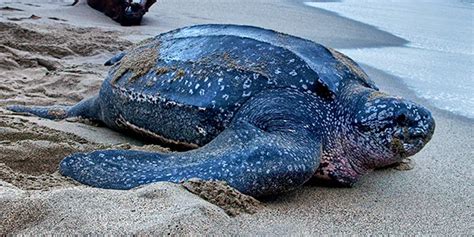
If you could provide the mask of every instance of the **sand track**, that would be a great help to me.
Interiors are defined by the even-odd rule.
[[[0,180],[10,183],[20,188],[27,190],[43,190],[59,186],[69,186],[72,184],[69,179],[62,176],[57,173],[58,164],[63,158],[71,153],[89,151],[101,147],[100,145],[89,142],[77,136],[37,125],[20,118],[4,116],[0,116]]]
[[[73,27],[63,24],[59,24],[59,27],[45,26],[38,27],[38,25],[23,23],[23,24],[0,22],[0,43],[4,48],[8,47],[14,49],[28,52],[60,59],[69,56],[91,56],[106,51],[112,52],[124,49],[131,44],[130,42],[119,38],[120,34],[114,31],[107,31],[94,28],[85,28]]]
[[[120,34],[112,31],[106,31],[95,28],[85,28],[73,27],[63,24],[55,26],[11,23],[0,22],[0,79],[3,83],[0,87],[0,105],[17,104],[32,104],[41,105],[65,103],[70,104],[74,103],[97,92],[103,79],[108,69],[101,64],[107,59],[107,56],[131,46],[131,42],[120,38]]]
[[[103,60],[100,55],[107,55],[122,50],[131,45],[129,41],[120,38],[120,33],[92,28],[73,27],[63,24],[54,26],[0,22],[0,101],[0,105],[21,104],[49,105],[54,104],[72,104],[97,92],[107,70],[102,64]],[[88,151],[107,147],[86,140],[75,135],[40,126],[21,118],[8,116],[8,112],[0,111],[0,179],[26,190],[43,190],[58,186],[69,186],[72,182],[57,174],[57,168],[60,160],[71,153]]]

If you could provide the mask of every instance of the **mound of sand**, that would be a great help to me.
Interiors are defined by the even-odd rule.
[[[41,105],[54,104],[70,104],[75,103],[97,92],[108,69],[102,65],[113,53],[122,50],[131,45],[131,42],[120,38],[120,34],[116,32],[100,30],[96,28],[85,28],[73,27],[63,24],[59,24],[55,26],[11,23],[0,22],[0,79],[2,83],[0,87],[0,105],[13,104],[37,104]]]
[[[129,41],[119,38],[120,35],[114,31],[106,31],[95,28],[86,28],[72,27],[65,24],[53,27],[45,25],[40,27],[36,25],[24,23],[23,24],[0,22],[0,51],[3,55],[2,60],[10,62],[10,64],[0,64],[4,69],[17,68],[25,68],[38,66],[42,66],[52,70],[56,69],[55,64],[58,62],[53,59],[61,59],[70,56],[90,56],[98,54],[102,52],[113,52],[122,50],[131,45]]]
[[[46,25],[21,24],[0,22],[0,93],[0,105],[19,104],[69,104],[74,103],[97,92],[107,70],[102,64],[107,58],[106,54],[112,54],[117,51],[124,49],[132,43],[120,38],[118,33],[91,28],[76,28],[66,25],[58,25],[54,27]],[[0,109],[0,179],[25,190],[45,190],[52,187],[73,185],[70,181],[57,174],[57,168],[60,160],[71,153],[111,147],[89,141],[76,135],[37,125],[24,118],[10,116],[8,112]],[[99,60],[93,60],[96,56]]]
[[[39,126],[24,119],[15,117],[9,117],[5,115],[0,115],[0,180],[8,182],[20,188],[32,190],[43,190],[58,186],[67,186],[72,185],[70,181],[56,173],[59,161],[66,156],[74,152],[89,151],[101,147],[101,145],[93,143],[74,135]]]
[[[158,183],[127,191],[98,189],[83,186],[47,191],[25,191],[7,186],[0,187],[2,192],[11,194],[0,197],[0,213],[2,217],[0,224],[4,228],[0,231],[1,235],[11,233],[23,235],[50,234],[105,234],[166,235],[180,235],[192,233],[209,234],[230,234],[226,227],[230,221],[230,217],[221,209],[188,192],[180,185],[168,183]]]

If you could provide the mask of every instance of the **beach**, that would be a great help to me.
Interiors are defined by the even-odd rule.
[[[97,93],[108,69],[103,63],[119,51],[124,50],[139,41],[169,30],[188,25],[211,23],[227,23],[252,25],[268,28],[302,37],[342,51],[407,47],[409,40],[367,24],[340,16],[330,11],[308,6],[302,1],[184,1],[168,0],[158,1],[145,16],[141,26],[123,27],[101,13],[88,7],[84,0],[75,6],[69,6],[73,1],[9,1],[0,2],[0,222],[0,234],[96,234],[250,235],[380,234],[407,234],[468,235],[474,233],[473,206],[473,194],[474,120],[438,108],[430,101],[409,88],[406,78],[400,78],[378,68],[359,62],[368,75],[383,91],[410,99],[429,108],[436,121],[435,135],[423,150],[412,157],[413,169],[403,171],[392,168],[377,170],[365,176],[353,188],[337,188],[307,184],[295,191],[259,201],[263,204],[255,212],[229,216],[225,209],[204,200],[181,185],[166,183],[153,184],[127,191],[96,189],[79,184],[59,174],[57,169],[60,160],[71,153],[103,149],[136,149],[167,152],[167,149],[111,130],[88,121],[77,119],[52,121],[7,111],[4,106],[15,104],[37,105],[72,104]]]

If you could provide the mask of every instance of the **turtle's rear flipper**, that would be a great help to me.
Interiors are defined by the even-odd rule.
[[[97,96],[83,100],[77,104],[73,106],[61,106],[57,105],[51,106],[31,106],[15,105],[7,106],[7,109],[16,112],[28,113],[44,118],[56,120],[71,117],[81,117],[90,119],[94,120],[98,120],[98,115],[99,107],[97,101]]]

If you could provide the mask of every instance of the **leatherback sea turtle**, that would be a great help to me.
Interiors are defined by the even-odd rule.
[[[101,150],[88,153],[75,153],[65,158],[60,165],[60,172],[82,183],[101,188],[128,189],[144,184],[161,181],[180,182],[194,177],[206,180],[222,180],[246,194],[257,196],[279,193],[294,189],[314,177],[350,186],[369,170],[390,165],[416,153],[429,141],[434,131],[435,123],[429,111],[413,102],[381,93],[357,64],[343,54],[308,40],[257,27],[233,25],[198,25],[163,33],[125,53],[121,53],[107,62],[113,65],[97,96],[84,100],[73,106],[32,107],[10,106],[10,110],[31,113],[45,118],[56,119],[79,116],[100,121],[112,129],[133,132],[158,140],[165,144],[188,151],[165,153],[124,150]]]

